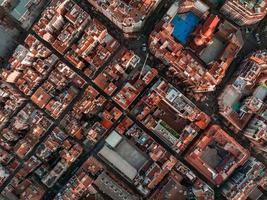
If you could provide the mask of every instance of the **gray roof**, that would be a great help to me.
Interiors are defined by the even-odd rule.
[[[137,170],[124,159],[116,152],[110,148],[106,146],[104,146],[99,152],[98,154],[102,156],[104,158],[110,163],[114,166],[127,177],[131,180],[132,180],[136,177],[137,173]]]
[[[203,152],[202,156],[201,154],[201,159],[206,163],[212,168],[214,169],[222,160],[220,156],[218,154],[217,150],[214,148],[210,148],[208,145]]]
[[[238,102],[241,96],[240,92],[239,94],[238,92],[234,87],[230,86],[231,87],[227,87],[223,94],[222,99],[223,99],[223,103],[226,107],[227,106],[231,107],[234,103]]]
[[[212,44],[206,47],[201,53],[200,58],[207,64],[208,64],[212,61],[216,60],[223,51],[225,47],[225,43],[224,45],[223,42],[216,37],[214,37]]]
[[[256,186],[251,192],[249,195],[249,198],[247,199],[252,200],[258,200],[263,194]]]
[[[139,199],[135,196],[131,194],[121,186],[113,179],[108,175],[104,172],[102,173],[101,173],[95,181],[94,184],[103,192],[115,200],[135,200]]]
[[[112,131],[112,133],[107,137],[105,141],[112,147],[113,147],[113,148],[117,146],[122,139],[122,136],[117,133],[116,131]]]
[[[258,87],[257,88],[254,92],[254,96],[259,99],[263,101],[266,97],[267,95],[267,87],[263,85],[262,85]]]

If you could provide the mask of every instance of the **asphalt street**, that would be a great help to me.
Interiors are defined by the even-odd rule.
[[[219,124],[232,136],[245,147],[249,149],[249,144],[248,140],[240,135],[233,133],[224,122],[223,118],[218,113],[217,97],[221,92],[238,68],[242,59],[251,52],[260,49],[266,48],[267,46],[264,34],[262,31],[266,24],[267,18],[260,23],[250,28],[250,32],[242,28],[243,37],[245,42],[243,47],[230,67],[222,83],[218,87],[216,91],[207,95],[207,100],[202,102],[197,102],[193,100],[196,105],[212,117],[212,124]],[[147,53],[151,56],[149,56],[148,64],[153,66],[154,64],[160,62],[150,54],[148,48],[144,51],[142,47],[147,46],[148,37],[156,24],[163,16],[174,1],[175,0],[167,0],[163,1],[147,20],[143,29],[138,33],[136,38],[132,39],[124,37],[121,31],[109,20],[102,14],[95,11],[89,3],[85,0],[75,0],[79,5],[93,17],[97,18],[99,20],[107,27],[110,34],[120,42],[121,46],[115,51],[113,55],[117,54],[119,50],[123,46],[134,51],[143,61]],[[21,41],[23,41],[29,33],[34,35],[38,39],[67,65],[87,82],[86,86],[91,85],[102,95],[115,106],[119,108],[124,114],[118,121],[113,124],[112,128],[107,131],[106,136],[113,130],[114,130],[124,116],[127,116],[131,119],[146,132],[156,141],[158,142],[177,158],[186,163],[181,155],[177,155],[167,144],[163,143],[161,139],[148,129],[133,116],[130,110],[124,110],[109,96],[102,91],[93,81],[74,66],[60,54],[48,43],[41,38],[33,31],[29,30],[23,32]],[[105,138],[105,136],[91,148],[86,148],[83,143],[79,142],[83,146],[85,150],[64,174],[54,186],[46,192],[44,199],[50,200],[54,198],[56,194],[62,190],[62,188],[77,171],[82,164],[91,155],[97,156],[97,152],[103,147]],[[50,119],[54,121],[52,125],[40,140],[36,146],[25,159],[21,161],[19,168],[14,172],[0,188],[0,192],[7,186],[18,170],[22,168],[23,161],[35,154],[37,146],[43,142],[54,128],[58,126],[60,127],[60,122],[64,117],[66,113],[68,113],[82,96],[86,87],[85,86],[62,113],[58,119],[54,120],[45,112],[43,113]],[[133,103],[130,108],[132,108],[149,89],[153,85],[154,81],[144,89],[144,90]],[[95,76],[102,72],[103,69],[112,62],[112,57],[96,72]],[[188,165],[197,175],[207,182],[207,179],[200,174],[195,169]],[[260,160],[266,162],[262,157],[252,152],[252,155],[256,157]],[[256,33],[260,33],[260,42],[255,39]],[[221,197],[217,188],[215,188],[216,194],[221,200]],[[130,188],[135,189],[128,182],[122,179]],[[24,97],[27,98],[26,104],[30,101],[29,97]],[[121,84],[118,90],[122,88],[124,84]],[[12,116],[19,112],[22,107],[16,112]],[[45,76],[44,82],[47,78]],[[201,135],[200,133],[196,139]],[[133,72],[131,72],[130,77]]]

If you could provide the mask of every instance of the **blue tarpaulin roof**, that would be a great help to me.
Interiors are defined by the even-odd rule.
[[[199,17],[194,14],[195,13],[190,12],[185,14],[175,16],[171,23],[174,27],[174,30],[172,34],[173,36],[174,37],[183,44],[186,44],[188,36],[193,32],[196,26],[199,22]]]

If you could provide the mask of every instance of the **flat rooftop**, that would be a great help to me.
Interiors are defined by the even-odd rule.
[[[28,3],[31,1],[29,0],[19,0],[17,5],[15,7],[11,12],[10,14],[15,18],[18,20],[27,12],[28,8],[27,9]]]
[[[249,157],[249,152],[245,149],[231,137],[222,129],[217,125],[213,125],[203,135],[185,157],[186,160],[192,165],[210,181],[214,184],[218,186],[232,174],[234,170],[245,163]]]
[[[209,145],[204,149],[202,155],[201,154],[201,159],[212,168],[216,170],[217,172],[217,167],[219,170],[221,166],[224,166],[225,162],[231,159],[229,158],[231,157],[227,151],[220,147],[220,145],[213,141],[211,141]]]
[[[222,97],[222,101],[225,106],[229,106],[230,107],[237,102],[239,102],[241,95],[242,94],[238,93],[236,89],[231,86],[229,87],[227,87],[224,92]]]
[[[7,56],[7,55],[11,54],[16,47],[17,45],[16,41],[19,35],[19,31],[15,29],[15,28],[11,30],[12,29],[6,29],[2,26],[0,26],[0,39],[1,37],[0,44],[0,56],[3,57]]]
[[[107,146],[104,146],[99,152],[98,154],[108,161],[111,164],[117,169],[121,172],[128,178],[131,180],[132,180],[136,177],[137,173],[137,170],[132,166],[125,160],[116,152]]]
[[[116,152],[130,164],[136,169],[138,170],[144,165],[147,160],[145,156],[143,155],[138,151],[131,145],[126,141],[124,140],[121,142],[120,142],[116,148]]]
[[[221,53],[222,53],[226,46],[218,37],[214,37],[212,41],[212,44],[207,46],[200,54],[200,58],[207,64],[208,64],[212,61],[217,60],[217,59]]]
[[[107,137],[106,141],[107,143],[99,152],[100,155],[114,166],[126,176],[130,179],[133,180],[137,174],[138,172],[142,167],[148,160],[144,154],[133,145],[131,144],[125,139],[115,131],[114,131]]]

